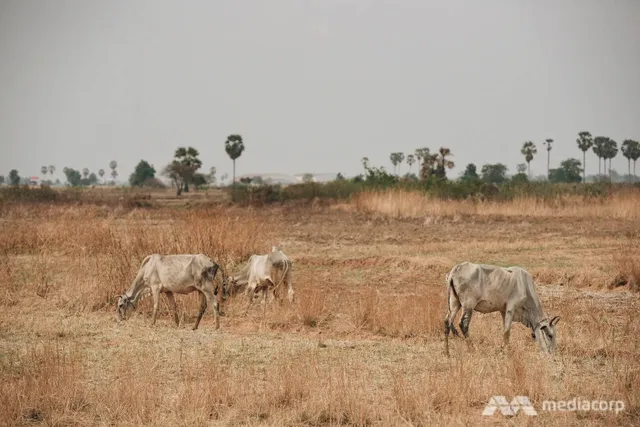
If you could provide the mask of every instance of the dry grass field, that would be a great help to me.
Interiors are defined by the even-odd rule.
[[[618,195],[602,203],[567,198],[545,203],[524,199],[502,204],[437,201],[405,192],[365,193],[348,202],[305,206],[130,209],[90,205],[5,205],[0,211],[0,425],[88,426],[301,425],[541,425],[556,426],[636,425],[640,424],[640,324],[635,320],[640,304],[637,288],[640,277],[640,194]],[[197,331],[190,330],[198,311],[197,295],[176,296],[182,324],[176,328],[163,295],[156,325],[150,326],[151,298],[143,299],[131,319],[118,323],[115,317],[115,298],[128,288],[143,258],[149,253],[205,253],[220,262],[228,275],[253,253],[265,253],[275,244],[291,257],[297,302],[270,302],[265,319],[258,304],[243,318],[244,298],[226,300],[220,330],[213,330],[213,314],[207,311]],[[471,348],[460,339],[451,339],[451,358],[444,356],[445,272],[463,260],[525,267],[533,274],[546,314],[559,315],[557,355],[541,355],[524,325],[514,323],[510,346],[503,349],[500,314],[474,314],[470,328]],[[542,400],[569,400],[573,398],[625,401],[625,412],[583,411],[558,412],[542,411]],[[528,396],[539,414],[533,418],[521,413],[507,420],[500,412],[488,418],[480,415],[492,395]]]

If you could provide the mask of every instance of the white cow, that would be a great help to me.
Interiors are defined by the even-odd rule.
[[[508,343],[512,321],[519,322],[532,329],[532,337],[537,340],[540,349],[551,353],[555,351],[556,345],[556,330],[555,326],[559,320],[559,315],[549,319],[545,315],[535,289],[532,276],[525,270],[519,267],[511,267],[505,268],[492,265],[464,262],[454,266],[446,276],[449,308],[445,321],[445,348],[448,356],[448,336],[450,331],[459,336],[453,322],[460,308],[463,312],[459,326],[465,338],[467,338],[472,312],[488,313],[500,311],[503,317],[504,329],[503,335],[504,343]]]
[[[153,310],[152,323],[155,325],[160,293],[165,293],[172,307],[176,325],[179,324],[176,302],[173,294],[187,294],[194,291],[200,292],[200,310],[196,321],[193,330],[197,329],[201,319],[208,305],[212,307],[215,320],[215,329],[219,329],[219,316],[218,285],[213,284],[219,265],[203,254],[167,255],[153,254],[145,257],[131,286],[123,295],[119,296],[117,304],[117,318],[121,320],[126,319],[131,309],[135,308],[136,303],[145,290],[149,289],[153,298]],[[222,277],[222,291],[223,299],[226,298],[226,279]]]
[[[263,255],[251,255],[246,265],[235,275],[228,278],[228,283],[233,295],[244,285],[246,285],[245,294],[248,298],[248,302],[245,314],[247,313],[257,292],[262,292],[262,296],[264,307],[266,311],[266,301],[269,290],[273,292],[274,298],[278,298],[278,293],[280,289],[280,285],[284,284],[287,288],[287,298],[289,302],[293,302],[295,298],[295,293],[292,286],[291,275],[292,261],[275,245],[270,253]]]

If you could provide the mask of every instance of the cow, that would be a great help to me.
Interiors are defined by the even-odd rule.
[[[284,283],[287,288],[287,298],[291,304],[295,298],[295,293],[292,286],[291,275],[292,261],[277,246],[273,246],[271,252],[263,255],[251,255],[246,265],[236,274],[228,277],[228,285],[232,295],[238,292],[243,285],[246,285],[245,294],[249,300],[245,312],[245,316],[249,309],[256,293],[261,292],[265,311],[268,292],[272,290],[274,298],[278,298],[278,293],[280,289],[280,285]]]
[[[179,325],[176,302],[173,294],[187,294],[197,290],[200,297],[200,310],[192,330],[196,330],[208,306],[212,307],[215,320],[215,329],[219,329],[219,318],[221,314],[219,308],[219,286],[213,282],[220,266],[204,254],[163,255],[153,254],[144,258],[138,272],[129,289],[122,295],[118,296],[116,313],[118,320],[125,320],[128,316],[130,310],[135,308],[137,302],[144,290],[149,290],[153,298],[153,306],[152,325],[155,325],[160,293],[165,293],[172,307],[175,324]],[[222,299],[225,300],[227,296],[227,284],[223,273],[222,275]]]
[[[556,344],[556,325],[559,320],[559,316],[548,318],[544,313],[534,285],[532,276],[523,268],[514,266],[506,268],[492,265],[464,262],[454,266],[446,276],[448,299],[448,312],[445,318],[445,353],[449,356],[448,337],[450,331],[459,336],[453,322],[461,307],[463,312],[459,326],[466,340],[472,312],[488,313],[500,311],[503,319],[503,336],[504,344],[508,344],[512,321],[519,322],[532,329],[532,338],[537,341],[541,351],[551,353],[555,352]]]

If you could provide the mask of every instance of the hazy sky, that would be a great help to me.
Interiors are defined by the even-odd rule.
[[[0,0],[0,175],[16,167],[22,176],[39,175],[40,166],[55,164],[62,179],[62,167],[106,169],[113,158],[119,163],[120,179],[126,179],[141,158],[159,168],[169,162],[177,145],[192,145],[200,151],[204,171],[215,165],[220,173],[231,171],[231,163],[223,148],[229,133],[241,133],[247,148],[237,163],[237,173],[360,173],[362,156],[390,170],[389,152],[411,152],[420,147],[451,147],[457,167],[449,176],[457,176],[467,163],[504,162],[514,174],[516,165],[525,161],[519,151],[524,140],[534,140],[540,151],[532,163],[532,173],[546,173],[545,137],[555,138],[551,166],[570,156],[582,158],[574,140],[581,129],[617,140],[640,139],[640,0],[457,0],[208,0],[204,1],[129,0]],[[589,174],[597,170],[597,158],[590,152],[586,160]],[[626,160],[619,154],[612,164],[619,172],[626,172]]]

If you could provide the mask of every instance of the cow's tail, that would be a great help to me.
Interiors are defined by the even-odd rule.
[[[451,314],[451,300],[452,294],[459,302],[459,298],[454,285],[453,274],[456,269],[455,265],[450,272],[446,276],[446,281],[448,290],[447,293],[447,299],[448,303],[447,312],[444,322],[445,326],[444,331],[445,353],[448,358],[449,356],[449,333],[452,332],[456,335],[458,334],[455,328],[452,323]]]
[[[449,308],[451,305],[451,300],[450,302],[451,294],[452,292],[454,296],[459,302],[460,300],[454,285],[453,275],[455,268],[455,267],[446,275],[446,279],[447,287],[452,291],[448,293],[448,298]]]
[[[280,282],[275,287],[275,289],[279,289],[277,288],[284,282],[284,278],[285,278],[289,270],[291,265],[291,261],[287,259],[283,262],[284,264],[284,268],[282,276]]]

